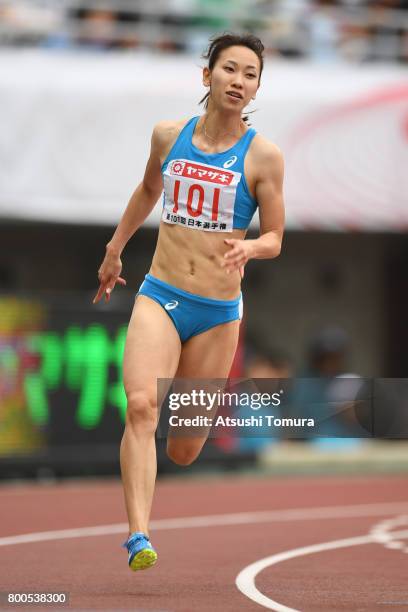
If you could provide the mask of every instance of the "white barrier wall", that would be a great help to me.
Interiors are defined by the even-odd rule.
[[[194,58],[142,55],[71,53],[53,53],[45,51],[0,51],[0,217],[99,224],[117,224],[131,194],[142,177],[149,150],[151,130],[156,122],[163,119],[187,118],[203,112],[196,104],[205,91],[201,83],[201,61]],[[278,144],[285,155],[286,167],[285,191],[288,228],[305,228],[388,230],[408,230],[408,70],[390,65],[353,67],[333,65],[322,66],[268,59],[262,79],[262,85],[252,109],[259,109],[251,117],[252,126]],[[146,223],[157,225],[160,214],[159,203]]]

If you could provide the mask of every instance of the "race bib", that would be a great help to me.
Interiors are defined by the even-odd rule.
[[[207,231],[216,231],[231,232],[233,228],[234,207],[237,187],[241,178],[241,173],[222,168],[178,158],[169,162],[163,174],[164,190],[164,197],[162,218],[164,222]]]

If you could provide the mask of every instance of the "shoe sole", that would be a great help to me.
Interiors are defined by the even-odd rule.
[[[129,566],[131,570],[135,571],[140,570],[147,569],[155,564],[157,560],[158,556],[156,552],[150,549],[145,549],[138,552],[133,559]]]

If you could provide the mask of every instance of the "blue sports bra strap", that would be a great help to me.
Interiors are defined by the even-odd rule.
[[[243,139],[240,144],[240,149],[244,155],[245,155],[253,139],[257,132],[254,128],[249,128],[247,132],[245,134]]]
[[[188,147],[191,142],[192,134],[199,117],[194,117],[189,119],[180,132],[178,136],[162,165],[162,170],[167,165],[168,161],[174,157],[179,155],[179,149],[183,150],[183,148],[187,145]]]
[[[190,139],[195,129],[195,127],[200,117],[196,116],[189,119],[180,132],[178,139],[179,138],[180,140],[180,137]]]

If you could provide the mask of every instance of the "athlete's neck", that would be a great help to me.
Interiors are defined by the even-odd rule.
[[[200,119],[200,130],[206,140],[210,143],[219,144],[233,140],[236,140],[241,138],[245,131],[245,125],[240,115],[231,115],[231,113],[224,113],[215,109],[208,109],[205,115]]]

